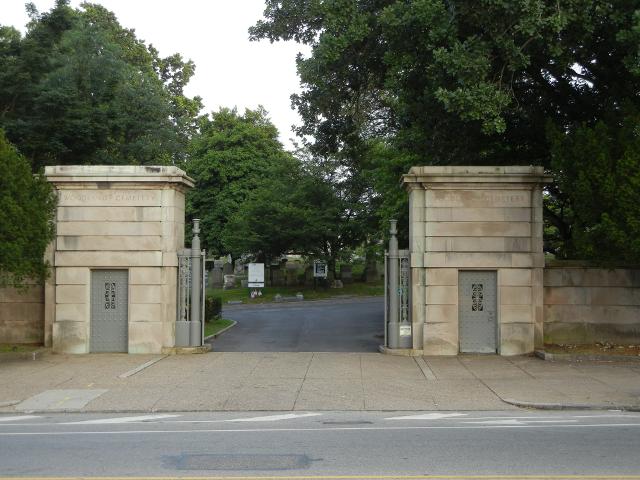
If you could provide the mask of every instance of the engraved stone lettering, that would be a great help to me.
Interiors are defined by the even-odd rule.
[[[154,201],[153,193],[141,191],[126,191],[122,192],[114,191],[108,191],[104,192],[100,191],[63,191],[61,194],[61,199],[62,203],[66,202],[89,203],[126,202],[143,202]]]

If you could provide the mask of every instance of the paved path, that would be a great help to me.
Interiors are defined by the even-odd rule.
[[[379,345],[383,343],[384,302],[383,298],[351,299],[353,300],[305,302],[286,304],[257,305],[241,308],[231,308],[224,311],[224,317],[237,321],[237,325],[212,342],[214,351],[235,352],[376,352]]]
[[[538,406],[611,409],[622,408],[640,409],[640,364],[601,363],[591,362],[575,363],[551,362],[528,356],[504,357],[489,355],[464,355],[457,357],[397,357],[377,353],[235,352],[213,352],[208,354],[167,356],[112,354],[74,355],[45,354],[38,360],[0,361],[0,412],[52,411],[143,412],[198,411],[421,410],[517,410],[513,403]],[[153,359],[161,359],[132,375],[124,375]]]
[[[405,476],[434,479],[438,475],[470,475],[476,480],[504,475],[539,475],[546,477],[588,475],[604,480],[624,475],[640,480],[640,456],[637,451],[640,431],[640,413],[606,412],[538,412],[526,411],[504,412],[311,412],[275,412],[185,413],[136,415],[118,414],[60,414],[0,416],[0,475],[45,478],[49,476],[109,476],[145,478],[230,478],[234,476],[290,479],[297,477],[353,480],[354,476],[372,479]]]

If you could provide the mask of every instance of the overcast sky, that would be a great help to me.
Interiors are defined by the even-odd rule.
[[[155,46],[164,57],[177,52],[196,63],[196,72],[185,92],[190,96],[198,95],[202,97],[206,112],[216,110],[221,106],[232,107],[237,106],[240,111],[262,105],[269,111],[272,120],[280,132],[280,140],[288,147],[292,146],[289,139],[294,136],[290,125],[299,123],[299,116],[290,107],[290,95],[300,89],[295,67],[295,57],[298,52],[308,52],[306,47],[292,42],[271,44],[267,41],[249,42],[247,29],[263,16],[264,0],[182,0],[176,1],[140,0],[93,0],[115,13],[120,23],[125,27],[135,29],[137,37]],[[25,12],[25,0],[0,0],[0,23],[13,26],[23,31],[28,18]],[[51,10],[54,0],[32,0],[40,12]],[[81,2],[77,0],[72,0],[71,5],[77,7]]]

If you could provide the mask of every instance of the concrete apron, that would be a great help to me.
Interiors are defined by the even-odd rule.
[[[374,353],[215,353],[181,356],[106,354],[76,356],[72,355],[46,354],[36,361],[21,359],[0,364],[0,412],[59,412],[248,411],[382,410],[507,410],[519,407],[568,408],[640,409],[640,365],[634,364],[585,362],[580,364],[547,362],[531,356],[505,357],[490,355],[464,355],[456,357],[419,357],[391,356]]]

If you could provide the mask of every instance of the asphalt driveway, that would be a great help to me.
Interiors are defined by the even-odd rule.
[[[368,298],[338,299],[308,302],[226,307],[223,312],[223,316],[238,322],[236,326],[211,342],[214,351],[225,352],[376,352],[379,345],[383,343],[384,298]]]

